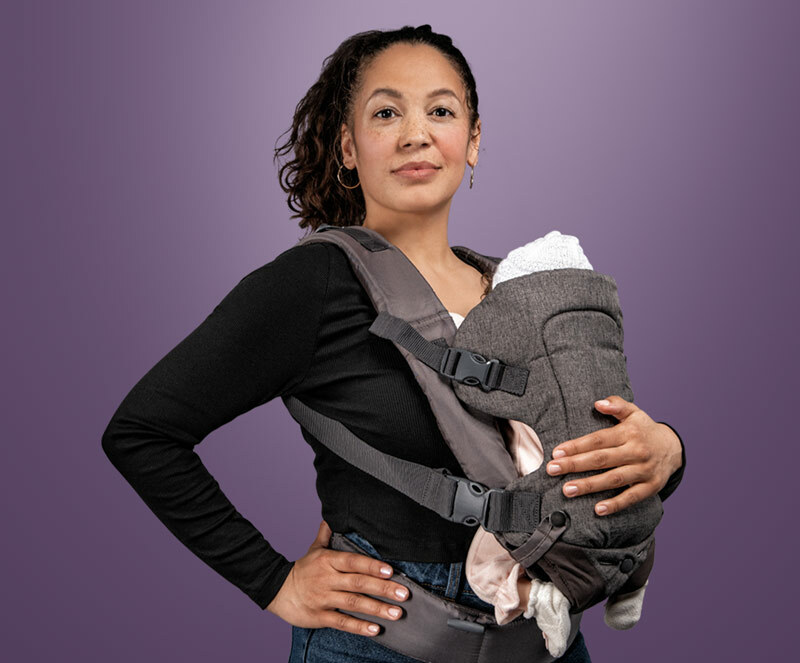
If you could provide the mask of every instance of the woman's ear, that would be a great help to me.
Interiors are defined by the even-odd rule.
[[[343,160],[343,165],[346,169],[351,170],[355,167],[355,144],[354,139],[346,123],[341,124],[340,138],[341,144],[341,149]]]
[[[481,127],[481,121],[478,117],[474,128],[472,131],[469,143],[467,161],[470,166],[474,168],[478,162]]]

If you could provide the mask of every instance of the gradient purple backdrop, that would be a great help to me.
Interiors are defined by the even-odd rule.
[[[787,506],[795,504],[796,426],[789,416],[797,390],[797,268],[800,174],[800,22],[795,2],[736,1],[427,3],[173,2],[3,2],[1,25],[4,319],[2,489],[4,515],[2,633],[4,661],[286,661],[291,629],[212,571],[171,536],[103,455],[100,436],[119,403],[140,377],[205,318],[240,278],[289,247],[301,236],[277,182],[271,150],[328,55],[353,32],[427,23],[452,37],[475,70],[484,135],[473,190],[464,182],[450,210],[450,241],[498,256],[553,229],[578,236],[595,269],[616,277],[625,314],[626,354],[638,405],[681,432],[689,453],[683,485],[667,502],[642,620],[631,632],[615,632],[603,625],[601,605],[585,613],[582,630],[597,662],[748,661],[783,659],[792,641],[798,576],[787,569],[797,547]],[[321,519],[310,450],[279,399],[257,408],[211,434],[197,450],[234,504],[291,560],[306,553]]]

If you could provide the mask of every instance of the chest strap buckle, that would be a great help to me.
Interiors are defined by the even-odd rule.
[[[444,351],[439,369],[440,374],[459,382],[474,386],[480,386],[486,393],[496,388],[500,381],[501,371],[501,365],[498,359],[487,359],[479,354],[463,348],[449,347]]]

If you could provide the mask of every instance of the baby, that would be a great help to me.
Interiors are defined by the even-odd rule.
[[[480,527],[475,535],[468,554],[465,567],[468,583],[479,597],[495,606],[495,617],[498,624],[505,624],[522,615],[526,618],[534,617],[544,636],[547,647],[552,656],[559,657],[564,653],[570,631],[569,602],[565,595],[552,583],[529,578],[522,567],[491,533]],[[554,230],[530,243],[513,250],[498,265],[493,278],[492,289],[504,281],[538,271],[566,268],[593,269],[575,237]],[[497,419],[518,473],[523,476],[536,470],[543,461],[543,447],[535,431],[525,423],[511,419]],[[646,583],[642,588],[628,594],[618,594],[607,600],[605,607],[605,622],[614,629],[628,629],[639,620]],[[453,314],[456,327],[464,319]]]

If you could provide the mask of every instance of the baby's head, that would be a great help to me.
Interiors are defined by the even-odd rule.
[[[563,235],[558,230],[553,230],[544,236],[511,251],[506,258],[499,263],[495,271],[492,284],[492,289],[502,281],[539,271],[567,268],[594,269],[584,254],[577,237],[570,235]]]

